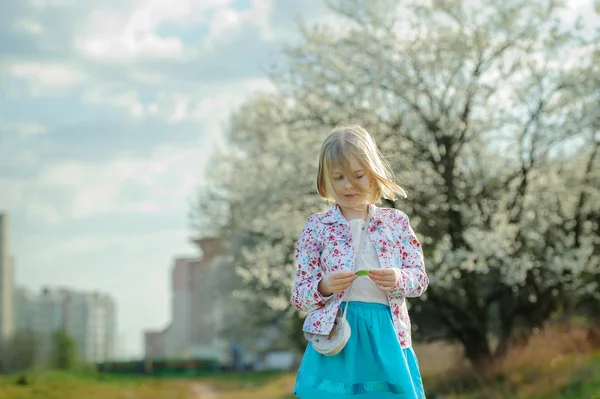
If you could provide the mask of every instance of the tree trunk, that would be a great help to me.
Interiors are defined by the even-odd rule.
[[[460,340],[463,345],[465,357],[467,358],[473,367],[474,371],[481,375],[487,372],[494,362],[494,357],[487,339],[485,331],[481,331],[470,329],[471,330],[466,330]]]

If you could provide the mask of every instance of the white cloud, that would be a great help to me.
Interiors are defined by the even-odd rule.
[[[21,210],[26,222],[43,228],[60,226],[67,227],[69,223],[100,216],[116,217],[120,215],[153,214],[187,214],[189,201],[193,196],[201,180],[201,171],[212,147],[200,143],[194,148],[165,147],[139,158],[122,157],[106,162],[56,161],[46,165],[37,176],[25,179],[0,177],[0,208],[8,211]]]
[[[6,211],[8,210],[17,208],[20,204],[24,204],[26,199],[25,192],[27,187],[27,183],[26,181],[7,178],[0,176],[0,191],[3,195],[0,195],[0,210]]]
[[[121,109],[128,115],[137,118],[144,116],[144,105],[140,102],[138,93],[136,90],[126,87],[121,87],[117,85],[106,84],[89,87],[85,90],[82,96],[82,100],[89,103],[107,105]]]
[[[66,161],[55,164],[50,164],[43,170],[38,178],[38,183],[45,187],[58,188],[76,187],[84,183],[84,179],[86,175],[81,164],[73,161]]]
[[[190,104],[191,99],[187,96],[183,95],[175,95],[172,101],[172,107],[168,120],[170,123],[174,123],[181,122],[187,119],[189,114],[189,110]]]
[[[88,28],[76,42],[78,49],[86,56],[93,59],[106,60],[126,60],[147,57],[180,57],[183,52],[183,45],[180,39],[175,37],[165,38],[158,37],[155,33],[153,24],[147,7],[138,11],[128,19],[119,12],[97,11],[90,16]]]
[[[76,0],[31,0],[30,4],[35,8],[41,8],[39,9],[54,7],[65,7],[72,6],[75,4]]]
[[[14,25],[15,29],[19,32],[21,32],[32,35],[37,36],[41,35],[44,31],[44,27],[36,21],[32,19],[23,18],[16,21]]]
[[[59,188],[70,198],[70,205],[62,208],[63,217],[78,219],[100,214],[121,213],[146,213],[185,210],[186,199],[191,197],[198,184],[201,161],[210,149],[204,148],[183,149],[179,148],[169,148],[159,150],[143,158],[122,158],[113,160],[107,163],[86,163],[70,161],[59,162],[47,166],[35,182],[36,186],[51,190]],[[129,198],[126,193],[129,189],[141,193],[142,198]]]
[[[180,88],[167,89],[156,95],[155,100],[151,102],[143,103],[136,91],[115,85],[106,85],[102,87],[94,87],[84,91],[83,100],[90,103],[102,104],[120,109],[127,115],[140,119],[145,117],[165,121],[172,124],[193,121],[206,123],[223,122],[234,108],[238,106],[256,90],[270,91],[275,89],[272,83],[266,78],[256,78],[230,82],[207,84],[197,87],[192,87],[185,91]]]
[[[55,227],[59,226],[64,219],[54,204],[37,198],[32,199],[28,198],[26,201],[26,216],[32,221],[49,226]]]
[[[99,182],[97,186],[88,187],[86,184],[78,188],[74,195],[71,213],[69,216],[75,218],[80,218],[90,216],[99,213],[105,213],[113,211],[119,206],[118,195],[119,185],[103,182]]]
[[[226,7],[215,10],[209,24],[209,32],[204,41],[203,46],[205,50],[213,50],[224,43],[230,42],[240,38],[235,34],[239,31],[251,26],[256,28],[256,32],[260,34],[261,39],[268,41],[273,39],[270,28],[269,14],[272,10],[272,0],[252,0],[253,7],[244,11],[239,11],[231,7]]]
[[[38,123],[31,122],[29,123],[8,123],[4,124],[0,123],[0,135],[5,134],[14,134],[25,137],[36,136],[48,132],[48,127]]]
[[[229,114],[255,91],[271,91],[275,89],[273,84],[267,78],[259,79],[246,80],[240,85],[225,85],[221,87],[215,87],[212,96],[206,96],[200,101],[196,102],[193,113],[196,117],[207,119],[211,118],[219,120],[224,120]]]
[[[181,58],[184,54],[185,48],[180,38],[174,36],[162,37],[158,35],[157,30],[163,23],[202,23],[206,21],[206,13],[214,10],[218,13],[227,8],[230,2],[222,0],[205,1],[185,0],[165,1],[158,0],[154,1],[135,1],[128,8],[116,10],[96,10],[87,17],[86,29],[76,41],[76,46],[84,55],[93,59],[108,61],[120,60],[125,61],[140,58]]]
[[[241,19],[242,13],[234,9],[228,8],[224,8],[216,11],[213,15],[210,22],[211,34],[217,35],[221,34],[235,26],[239,23]]]
[[[62,88],[76,85],[84,81],[86,77],[82,71],[65,64],[38,62],[18,62],[9,66],[9,72],[15,77],[28,81],[34,89],[55,88]]]
[[[8,66],[9,75],[24,80],[34,95],[55,94],[77,86],[86,104],[96,104],[119,109],[129,116],[140,119],[147,117],[175,123],[203,118],[207,111],[217,109],[220,115],[226,115],[231,108],[232,100],[237,103],[247,93],[245,80],[249,78],[255,80],[260,72],[258,65],[265,66],[265,47],[285,30],[293,30],[294,26],[280,17],[286,7],[270,0],[253,0],[251,9],[237,11],[232,0],[173,0],[124,0],[120,2],[104,2],[93,0],[84,7],[74,2],[40,0],[34,5],[38,10],[33,17],[25,13],[19,14],[15,24],[29,33],[44,32],[36,40],[38,48],[46,50],[60,46],[62,57],[47,56],[44,61],[20,58],[17,52]],[[191,36],[183,40],[178,30],[162,29],[171,26],[192,27]],[[282,23],[285,29],[273,30],[272,25]],[[312,0],[299,5],[315,8]],[[242,88],[233,94],[230,86]],[[252,71],[250,76],[244,74],[243,70]],[[145,97],[142,92],[157,94]],[[61,19],[51,17],[59,14]]]
[[[43,253],[44,257],[54,258],[66,254],[74,258],[87,255],[91,251],[98,253],[104,251],[110,251],[112,248],[133,245],[140,247],[154,247],[158,246],[163,242],[167,242],[171,241],[175,238],[187,246],[189,231],[183,228],[177,229],[170,229],[158,231],[149,231],[142,234],[136,235],[134,244],[130,235],[115,232],[105,233],[96,233],[92,232],[86,235],[77,235],[71,236],[57,243]]]

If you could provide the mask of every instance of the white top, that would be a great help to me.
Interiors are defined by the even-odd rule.
[[[351,229],[353,241],[355,248],[355,256],[354,271],[375,269],[380,267],[379,261],[375,247],[371,240],[365,227],[365,221],[361,219],[353,219],[348,222]],[[360,276],[354,282],[344,295],[343,300],[369,302],[381,303],[389,306],[389,300],[387,294],[380,290],[372,280],[367,276]],[[347,294],[350,293],[349,299]]]

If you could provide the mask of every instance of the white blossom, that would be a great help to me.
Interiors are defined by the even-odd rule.
[[[230,281],[237,281],[232,307],[237,307],[243,297],[250,316],[263,312],[284,315],[295,270],[293,247],[307,216],[328,206],[317,196],[315,184],[318,149],[325,134],[337,123],[363,123],[374,135],[410,197],[387,205],[406,211],[423,245],[431,284],[422,306],[436,302],[438,316],[470,320],[478,316],[485,329],[495,302],[507,312],[521,301],[541,303],[564,288],[574,297],[595,292],[599,264],[600,160],[598,129],[598,82],[600,78],[598,37],[577,37],[577,31],[566,29],[554,2],[436,1],[409,6],[386,1],[333,0],[341,23],[317,27],[301,26],[302,44],[287,49],[286,64],[272,76],[280,92],[256,95],[230,117],[228,149],[214,156],[209,185],[199,195],[200,225],[215,228],[228,242]],[[565,61],[565,54],[577,54],[577,63]]]

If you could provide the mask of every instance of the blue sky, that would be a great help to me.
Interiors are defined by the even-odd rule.
[[[173,257],[195,255],[197,249],[189,243],[188,206],[198,187],[202,185],[202,172],[212,148],[218,143],[229,111],[254,91],[271,88],[261,69],[277,58],[280,43],[295,38],[295,17],[300,12],[309,22],[327,17],[322,1],[228,0],[102,0],[27,0],[0,2],[0,208],[10,215],[10,248],[16,259],[16,283],[37,291],[43,286],[66,286],[82,290],[100,290],[111,294],[117,301],[121,357],[139,356],[142,352],[142,330],[165,327],[170,318],[170,270]]]

